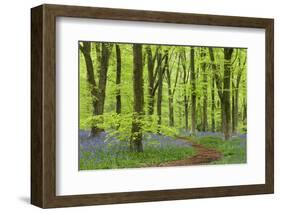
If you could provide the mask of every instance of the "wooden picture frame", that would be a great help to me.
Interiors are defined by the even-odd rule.
[[[75,206],[108,204],[142,202],[186,199],[259,194],[266,194],[274,192],[274,23],[273,19],[209,15],[133,10],[55,5],[49,5],[45,4],[31,9],[31,204],[44,208]],[[266,83],[266,119],[265,123],[266,129],[266,135],[265,139],[266,143],[266,153],[265,184],[252,185],[230,186],[184,189],[157,190],[155,191],[140,191],[116,193],[112,193],[60,196],[56,196],[56,92],[56,54],[56,17],[86,18],[150,22],[221,26],[237,27],[258,28],[265,29],[266,39],[265,59],[266,63]]]

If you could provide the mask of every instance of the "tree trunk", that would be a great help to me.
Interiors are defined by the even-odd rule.
[[[168,83],[168,95],[169,111],[169,126],[173,127],[174,125],[174,112],[173,101],[173,97],[170,83]],[[171,80],[169,76],[168,78],[168,82],[172,81]]]
[[[187,132],[188,128],[188,99],[186,93],[184,96],[184,102],[185,116],[185,129]]]
[[[231,119],[230,112],[231,114],[230,97],[230,89],[231,71],[231,57],[233,52],[233,48],[224,48],[224,92],[223,90],[224,96],[224,105],[225,121],[225,125],[224,130],[225,140],[228,140],[231,136]]]
[[[158,85],[157,102],[157,110],[158,122],[157,120],[158,128],[158,133],[160,133],[160,131],[162,120],[162,95],[163,79],[163,72],[161,64],[162,58],[162,57],[161,53],[159,53],[157,61],[158,65]]]
[[[121,113],[121,95],[120,91],[121,77],[121,53],[120,48],[118,44],[116,44],[116,89],[117,87],[116,92],[116,113],[119,114]]]
[[[233,96],[233,106],[232,111],[233,109],[232,114],[232,129],[233,133],[237,133],[238,119],[238,115],[239,93],[239,84],[237,88],[236,86]]]
[[[225,128],[225,121],[226,123],[225,118],[225,110],[224,103],[225,105],[223,98],[221,100],[221,131],[224,132]]]
[[[207,122],[207,103],[208,97],[207,86],[208,82],[206,70],[206,52],[205,48],[201,48],[201,70],[203,77],[203,107],[202,124],[202,131],[206,131],[208,127],[206,126],[208,125]]]
[[[183,91],[184,95],[183,93],[184,98],[183,103],[184,101],[184,111],[185,125],[185,129],[187,132],[188,128],[188,96],[186,88],[187,87],[188,77],[189,73],[187,73],[186,64],[186,59],[185,52],[184,50],[181,54],[181,59],[183,71],[183,87],[184,87]]]
[[[148,80],[148,105],[147,103],[148,111],[148,115],[153,115],[154,111],[154,97],[153,93],[154,83],[154,63],[151,48],[150,46],[147,46],[146,50],[147,56],[147,62]]]
[[[97,64],[96,62],[96,67],[97,73],[99,73],[101,68],[101,44],[100,42],[96,42],[95,44],[96,56],[96,60]]]
[[[143,115],[144,100],[143,79],[143,72],[142,67],[143,69],[142,60],[142,45],[140,44],[133,44],[133,83],[134,105],[134,109],[132,125],[130,144],[130,150],[134,152],[141,152],[143,151],[142,138],[142,127],[141,122]]]
[[[182,116],[183,118],[182,110],[182,106],[181,108],[182,102],[181,101],[177,101],[178,107],[179,120],[178,121],[180,128],[182,127]]]
[[[195,71],[194,54],[194,47],[191,47],[190,58],[190,72],[191,90],[191,130],[192,134],[195,134],[196,128],[196,88],[195,75]]]
[[[245,125],[247,122],[247,103],[245,99],[244,98],[243,105],[243,124]]]
[[[111,45],[106,43],[102,43],[101,58],[100,68],[99,77],[99,93],[98,98],[97,113],[98,115],[102,115],[104,111],[105,94],[107,81],[107,74],[109,61],[110,51]]]
[[[92,102],[92,104],[93,116],[97,115],[97,110],[98,100],[97,98],[99,94],[98,93],[97,85],[95,79],[94,71],[93,62],[91,55],[91,42],[82,42],[82,45],[79,44],[79,48],[81,51],[84,57],[86,65],[87,75],[87,80],[89,84],[91,89],[90,89],[92,97],[93,97]],[[95,134],[101,131],[97,126],[96,124],[93,124],[91,128],[92,132],[92,134]]]
[[[165,56],[164,68],[166,71],[167,80],[168,92],[168,97],[169,119],[169,126],[173,127],[174,125],[174,116],[173,99],[173,95],[171,83],[171,73],[168,62],[168,51],[166,51]]]
[[[110,52],[112,45],[110,44],[105,43],[99,44],[101,43],[96,43],[95,48],[96,46],[97,67],[99,79],[98,85],[94,86],[93,89],[95,94],[93,95],[94,99],[94,115],[102,115],[104,111],[105,93],[106,89],[107,77],[108,66],[110,54]],[[92,130],[93,131],[91,131],[93,135],[97,134],[103,130],[99,128],[95,125],[93,125]]]
[[[221,132],[224,132],[225,120],[224,104],[223,89],[222,81],[219,75],[219,66],[220,65],[216,64],[214,55],[213,50],[213,48],[209,48],[210,60],[211,58],[212,65],[213,77],[215,81],[219,98],[220,99],[221,109]]]
[[[214,86],[215,82],[214,78],[212,75],[211,90],[212,88],[211,93],[211,102],[212,100],[211,109],[211,121],[212,125],[211,130],[213,132],[215,132],[215,94],[214,89],[215,91],[215,84]]]
[[[238,124],[238,120],[239,96],[239,90],[240,82],[242,75],[244,67],[246,63],[246,57],[243,65],[241,63],[241,51],[239,51],[238,64],[238,70],[239,68],[237,75],[236,82],[236,86],[233,82],[233,89],[235,90],[233,96],[233,109],[232,116],[233,114],[232,123],[232,131],[235,133],[237,133]],[[234,78],[233,81],[234,83]],[[242,66],[241,68],[241,64]]]
[[[237,133],[237,129],[238,115],[238,89],[236,88],[237,89],[233,92],[232,97],[232,131],[234,134]]]

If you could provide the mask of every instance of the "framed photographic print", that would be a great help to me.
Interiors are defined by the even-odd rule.
[[[274,19],[147,11],[58,5],[42,5],[31,9],[31,124],[31,203],[43,208],[185,199],[274,193]]]

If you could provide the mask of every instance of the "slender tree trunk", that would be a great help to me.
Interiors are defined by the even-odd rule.
[[[187,132],[188,128],[188,99],[186,93],[184,96],[184,103],[185,117],[184,115],[185,119],[185,129]]]
[[[221,131],[224,132],[225,128],[225,121],[226,123],[225,119],[226,115],[225,117],[225,109],[224,105],[225,105],[223,98],[221,100]]]
[[[168,89],[168,96],[169,112],[169,126],[173,127],[174,125],[174,115],[173,100],[173,96],[171,86],[171,77],[169,76],[170,74],[168,70],[167,69],[167,73],[168,77],[167,75]]]
[[[111,45],[106,43],[102,43],[101,61],[100,65],[99,80],[99,87],[98,106],[98,115],[102,115],[104,111],[105,95],[106,88],[107,82],[107,74],[109,62],[110,51]]]
[[[215,91],[215,84],[214,86],[215,82],[214,78],[212,75],[211,90],[212,88],[211,93],[211,102],[212,100],[211,109],[211,121],[212,125],[211,130],[213,132],[215,132],[215,94],[214,89]]]
[[[208,120],[207,115],[207,103],[208,97],[207,86],[208,82],[206,70],[206,52],[205,48],[201,48],[201,70],[203,77],[203,107],[202,124],[202,131],[206,131],[208,127],[207,120]]]
[[[136,152],[141,152],[143,151],[142,138],[142,129],[141,120],[143,116],[144,99],[143,80],[143,72],[142,67],[143,69],[142,60],[142,45],[140,44],[133,44],[133,83],[134,105],[134,109],[131,134],[130,146],[130,150]]]
[[[245,99],[244,99],[243,103],[244,101],[243,106],[243,124],[245,125],[246,124],[247,116],[247,103]]]
[[[239,89],[238,87],[235,91],[234,98],[234,106],[233,121],[234,121],[233,126],[233,132],[236,133],[237,133],[238,119],[238,114],[239,98]]]
[[[121,94],[120,90],[121,78],[121,53],[120,48],[118,44],[116,44],[116,75],[116,88],[117,86],[116,93],[116,113],[119,114],[121,113]]]
[[[225,126],[224,130],[225,140],[228,140],[231,136],[231,119],[230,112],[231,114],[230,97],[230,89],[231,71],[231,57],[233,52],[233,48],[224,48],[224,93],[224,103],[225,121]]]
[[[223,87],[221,78],[220,77],[218,72],[219,70],[219,66],[216,64],[214,55],[213,50],[213,48],[209,48],[209,50],[210,58],[212,63],[213,77],[215,81],[219,98],[220,99],[221,109],[221,132],[224,132],[225,120],[224,103]]]
[[[168,97],[169,119],[169,126],[173,127],[174,125],[174,116],[173,99],[173,94],[171,82],[171,72],[169,67],[168,60],[169,54],[168,56],[168,51],[166,51],[165,61],[164,65],[164,69],[166,70],[167,81],[168,91]]]
[[[238,89],[237,87],[233,95],[232,96],[232,131],[233,133],[237,133],[238,117],[238,97],[239,99],[238,94]]]
[[[243,65],[241,63],[241,51],[239,51],[238,64],[238,70],[239,68],[237,75],[236,82],[236,86],[233,82],[233,88],[235,91],[233,93],[233,109],[232,116],[233,114],[232,127],[232,131],[235,133],[237,133],[238,124],[238,120],[239,102],[239,90],[240,82],[244,67],[246,62],[246,57]],[[233,81],[234,83],[234,78]],[[240,66],[242,65],[242,67]]]
[[[195,75],[195,71],[194,54],[194,47],[191,47],[190,58],[190,72],[191,90],[191,130],[192,134],[195,134],[196,128],[196,88]]]
[[[100,42],[96,42],[95,44],[96,56],[96,60],[97,64],[96,62],[96,67],[97,73],[99,73],[101,69],[101,44]]]
[[[178,105],[178,109],[179,119],[179,126],[182,127],[182,119],[183,113],[182,115],[182,110],[181,103],[182,105],[181,101],[177,101]]]
[[[151,48],[150,46],[147,46],[146,50],[147,58],[147,62],[148,80],[148,111],[148,115],[153,115],[154,111],[154,97],[153,93],[154,83],[154,63]]]
[[[160,133],[160,131],[162,120],[162,95],[163,79],[163,71],[161,65],[162,57],[161,53],[159,53],[157,61],[158,65],[158,85],[157,102],[157,110],[158,122],[157,120],[158,128],[158,133]]]
[[[183,93],[184,99],[183,98],[184,106],[184,111],[185,125],[185,129],[187,132],[188,128],[188,96],[186,86],[187,88],[188,78],[188,74],[190,73],[187,73],[186,64],[186,57],[185,52],[184,50],[181,54],[181,59],[183,71],[183,87],[184,87],[183,91],[184,95]]]
[[[231,129],[232,133],[235,133],[234,128],[235,130],[235,120],[234,116],[235,117],[234,113],[235,109],[235,96],[233,92],[232,91],[231,97],[232,101],[231,102],[231,120],[232,124],[231,122],[232,130]]]
[[[183,127],[182,122],[183,113],[182,112],[182,104],[183,106],[182,97],[182,92],[179,92],[181,93],[177,95],[176,98],[178,113],[178,121],[179,121],[178,123],[180,128],[182,128]],[[179,79],[183,79],[182,72],[179,72]],[[184,83],[184,82],[183,80],[181,83],[180,81],[181,87]]]

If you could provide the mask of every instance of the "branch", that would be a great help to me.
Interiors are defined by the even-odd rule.
[[[234,64],[238,57],[238,50],[236,50],[236,54],[234,59],[231,64],[231,66]]]
[[[174,85],[172,93],[172,96],[174,96],[176,87],[178,80],[179,69],[180,57],[179,57],[177,69],[175,82]]]
[[[159,84],[159,78],[156,83],[154,89],[153,87],[152,95],[154,96]],[[165,70],[167,69],[161,69],[162,75],[165,75]]]

